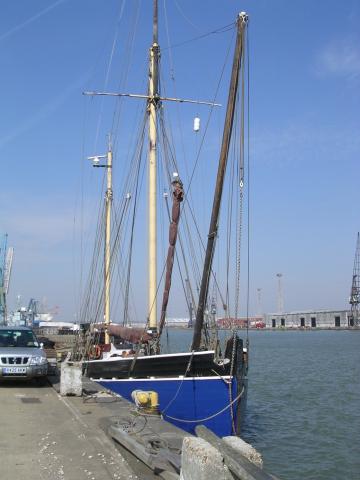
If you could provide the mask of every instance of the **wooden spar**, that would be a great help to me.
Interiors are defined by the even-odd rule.
[[[93,96],[104,96],[125,97],[142,99],[146,99],[148,100],[153,98],[148,95],[140,94],[123,93],[109,92],[84,91],[82,95]],[[166,101],[182,103],[187,103],[201,105],[206,105],[216,107],[221,107],[221,104],[208,101],[195,100],[189,99],[178,98],[170,97],[156,96],[156,101]]]
[[[155,332],[157,329],[157,300],[156,296],[157,292],[157,221],[156,214],[157,206],[156,202],[157,172],[157,110],[159,103],[157,98],[158,94],[158,63],[159,55],[158,34],[158,13],[157,0],[154,0],[153,31],[153,42],[150,51],[149,86],[148,112],[149,118],[149,146],[148,163],[149,167],[148,206],[148,257],[149,262],[148,279],[148,298],[149,328]]]
[[[210,224],[202,278],[199,296],[198,306],[195,323],[191,350],[197,350],[200,348],[202,331],[204,320],[204,315],[208,292],[209,282],[217,233],[223,186],[227,163],[232,131],[237,92],[238,85],[239,71],[244,48],[244,35],[248,17],[244,12],[239,14],[237,21],[237,35],[232,70],[230,86],[224,128],[221,150],[220,154],[212,212]]]

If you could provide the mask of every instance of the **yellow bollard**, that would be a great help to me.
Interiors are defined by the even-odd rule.
[[[133,400],[139,411],[149,414],[159,414],[158,405],[159,407],[158,397],[158,393],[154,391],[150,391],[134,390],[131,395]]]

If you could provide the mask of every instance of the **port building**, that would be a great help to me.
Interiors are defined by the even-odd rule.
[[[350,312],[347,310],[340,310],[336,311],[330,310],[322,310],[320,311],[310,310],[308,311],[264,314],[264,317],[266,328],[270,329],[285,328],[321,328],[325,329],[348,328],[350,320]]]
[[[180,328],[188,328],[189,326],[189,318],[166,318],[166,325],[167,327]]]

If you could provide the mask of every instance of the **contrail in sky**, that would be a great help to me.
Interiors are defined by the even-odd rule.
[[[0,35],[0,41],[12,35],[39,18],[67,0],[59,0],[54,3],[39,12],[18,25],[14,27],[6,32]]]
[[[22,134],[31,129],[34,125],[38,124],[45,119],[51,114],[56,111],[73,92],[83,86],[84,81],[88,79],[89,73],[87,71],[82,75],[57,96],[45,104],[36,112],[31,113],[31,116],[18,124],[14,130],[0,138],[0,149],[4,147],[8,143],[12,141]]]

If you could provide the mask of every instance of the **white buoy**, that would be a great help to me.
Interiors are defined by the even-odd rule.
[[[195,132],[198,132],[200,129],[200,119],[199,117],[195,117],[194,120],[194,126],[193,128]]]

